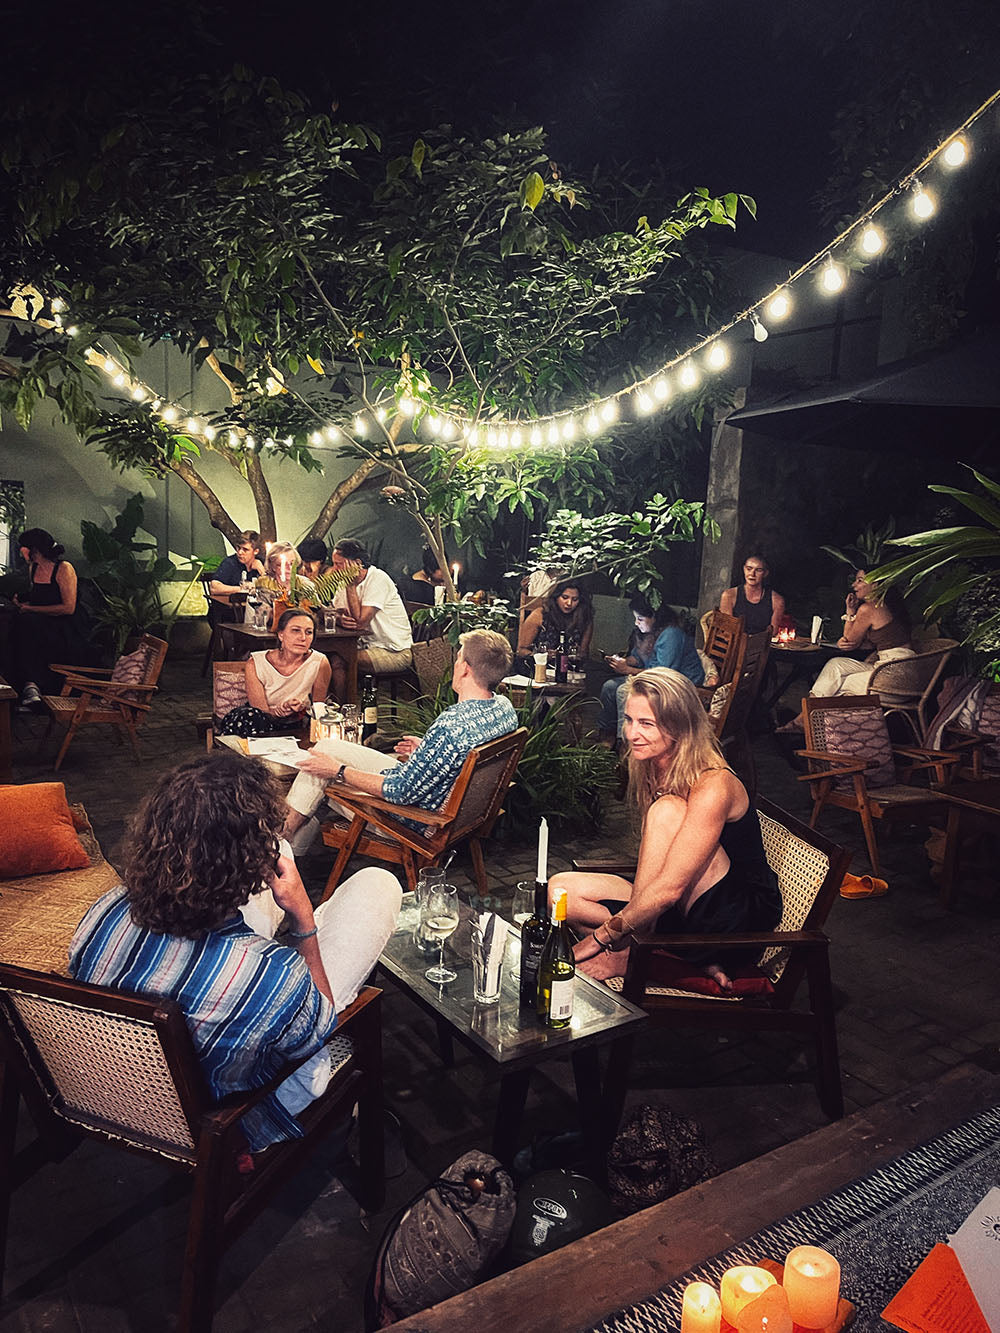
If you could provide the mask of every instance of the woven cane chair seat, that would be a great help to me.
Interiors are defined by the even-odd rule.
[[[110,723],[121,721],[121,713],[119,709],[91,700],[87,706],[87,720],[93,722],[106,721]],[[80,702],[80,696],[46,696],[47,706],[52,713],[70,717],[75,713]]]

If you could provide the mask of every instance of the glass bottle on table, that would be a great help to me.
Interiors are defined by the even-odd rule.
[[[522,1006],[531,1008],[537,1006],[538,970],[542,952],[548,932],[547,882],[536,881],[534,887],[534,904],[532,913],[521,925],[521,946],[519,988],[519,1001]]]
[[[544,945],[538,967],[537,1013],[547,1028],[566,1028],[570,1023],[573,1011],[573,992],[575,976],[575,965],[572,941],[566,921],[566,892],[561,890],[555,897],[552,904],[551,924]]]
[[[569,657],[566,632],[560,632],[555,664],[555,684],[566,684],[568,679],[569,663]]]
[[[368,675],[364,677],[361,695],[361,707],[362,719],[361,742],[365,743],[369,737],[375,734],[378,728],[378,717],[377,690],[374,676]]]

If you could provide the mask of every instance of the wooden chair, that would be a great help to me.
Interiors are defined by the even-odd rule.
[[[481,843],[492,831],[529,734],[524,727],[471,750],[446,800],[438,810],[394,804],[341,785],[327,788],[327,797],[352,813],[353,819],[338,818],[322,827],[323,842],[339,851],[323,894],[323,902],[333,894],[353,854],[402,866],[409,890],[414,891],[420,867],[437,865],[449,850],[467,841],[479,895],[488,895]],[[419,823],[425,833],[408,826],[403,820]]]
[[[893,817],[926,820],[944,808],[935,791],[910,783],[913,773],[930,769],[940,783],[948,780],[949,771],[960,761],[957,753],[892,745],[878,695],[807,697],[802,700],[806,748],[795,752],[808,760],[809,772],[797,780],[810,783],[813,806],[809,827],[813,827],[826,804],[853,811],[860,816],[873,873],[880,874],[875,820]]]
[[[456,652],[455,647],[445,638],[441,636],[413,644],[414,669],[418,678],[420,695],[433,698],[436,694],[442,678],[453,668]]]
[[[147,634],[143,635],[136,650],[118,658],[113,668],[91,668],[53,664],[51,669],[65,677],[60,696],[44,695],[42,701],[49,713],[48,737],[54,724],[64,727],[67,733],[53,767],[59,769],[72,740],[83,725],[102,724],[114,727],[116,740],[121,741],[121,732],[129,737],[137,762],[140,758],[137,730],[150,708],[149,701],[156,688],[168,646],[166,641]]]
[[[213,692],[211,713],[200,714],[196,719],[196,727],[199,736],[204,735],[207,751],[213,749],[221,720],[231,709],[247,703],[246,676],[247,661],[233,661],[220,660],[213,662]]]
[[[913,657],[878,664],[872,672],[868,684],[868,693],[878,695],[885,715],[898,714],[905,717],[918,744],[923,740],[930,719],[928,713],[933,696],[944,669],[952,653],[959,645],[955,639],[941,638],[925,641]]]
[[[752,712],[759,696],[767,664],[771,638],[769,629],[754,635],[742,635],[742,642],[737,649],[738,662],[734,667],[734,674],[723,719],[715,727],[722,746],[734,769],[752,794],[756,791],[756,771],[748,728]]]
[[[327,1091],[297,1116],[305,1136],[279,1143],[254,1156],[254,1171],[240,1175],[235,1160],[245,1148],[240,1119],[289,1075],[292,1064],[265,1086],[212,1105],[193,1043],[179,1006],[173,1001],[139,997],[0,964],[0,1183],[0,1277],[12,1189],[46,1159],[63,1157],[85,1136],[95,1137],[191,1175],[193,1185],[181,1285],[179,1328],[183,1333],[207,1333],[213,1322],[214,1287],[221,1254],[313,1149],[358,1106],[362,1201],[372,1209],[382,1205],[384,1182],[380,991],[367,987],[342,1015],[330,1047],[335,1073]],[[15,1152],[19,1097],[23,1099],[38,1131],[38,1139]]]
[[[232,622],[241,619],[245,598],[241,593],[238,605],[212,598],[210,586],[216,576],[213,571],[205,571],[198,576],[206,602],[208,623],[212,629],[202,665],[201,676],[205,677],[210,662],[218,660],[222,654],[223,642],[219,626],[223,623]]]
[[[785,908],[775,932],[713,936],[651,936],[631,946],[626,976],[607,983],[648,1012],[653,1023],[673,1027],[686,1024],[749,1031],[789,1031],[811,1041],[815,1051],[815,1076],[820,1105],[832,1120],[844,1114],[828,952],[830,940],[822,930],[849,861],[849,853],[813,832],[771,802],[756,798],[766,859],[778,880]],[[682,984],[684,972],[697,975],[700,969],[682,963],[684,952],[711,947],[725,970],[727,949],[757,947],[761,952],[755,967],[732,969],[737,994],[703,993]],[[610,1117],[619,1117],[627,1083],[630,1041],[614,1046],[607,1073]],[[574,869],[626,873],[630,868],[581,862]],[[805,1006],[795,1007],[803,979],[806,983]],[[712,987],[705,973],[706,991]]]
[[[728,615],[715,608],[701,619],[705,642],[704,653],[714,661],[718,672],[720,685],[733,680],[737,674],[737,658],[740,653],[740,640],[745,637],[742,618]]]

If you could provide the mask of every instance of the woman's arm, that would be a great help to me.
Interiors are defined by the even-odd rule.
[[[521,627],[518,639],[517,653],[522,655],[531,652],[543,621],[543,613],[541,608],[529,613]]]
[[[650,667],[663,667],[676,670],[681,660],[685,645],[686,636],[679,626],[667,626],[658,636],[654,646],[653,657],[650,663]]]
[[[786,603],[784,597],[772,589],[772,616],[771,627],[772,637],[776,637],[782,620],[786,613]]]
[[[264,687],[257,674],[256,665],[252,659],[248,663],[245,677],[248,702],[254,707],[271,715],[276,715],[267,698]]]
[[[323,702],[328,695],[331,676],[331,665],[329,659],[324,656],[313,685],[311,696],[313,702]]]
[[[874,614],[873,608],[869,604],[861,602],[853,614],[849,613],[844,623],[844,633],[838,641],[838,647],[845,649],[852,649],[860,646],[866,637],[872,625]]]
[[[730,616],[734,615],[735,602],[737,594],[736,587],[725,590],[720,598],[719,608],[721,612]]]

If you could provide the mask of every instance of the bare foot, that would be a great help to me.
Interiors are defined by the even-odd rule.
[[[721,990],[728,992],[733,989],[733,984],[730,978],[716,965],[708,965],[705,969],[706,973],[718,984]]]

